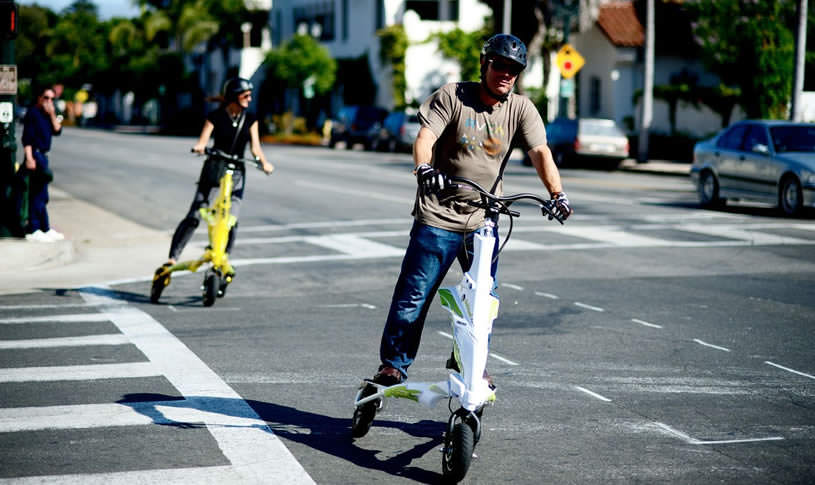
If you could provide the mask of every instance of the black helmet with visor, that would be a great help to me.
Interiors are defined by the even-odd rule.
[[[247,79],[239,77],[229,78],[224,84],[223,89],[223,97],[228,102],[233,102],[237,100],[239,95],[244,92],[253,90],[254,88],[253,84]]]

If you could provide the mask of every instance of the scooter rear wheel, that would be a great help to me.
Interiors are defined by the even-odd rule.
[[[204,279],[203,292],[202,296],[203,298],[203,305],[206,307],[212,306],[216,300],[220,284],[220,277],[214,272],[208,272]]]
[[[475,444],[475,439],[473,429],[465,421],[458,421],[445,435],[445,441],[442,467],[443,469],[443,476],[446,483],[459,483],[465,476],[471,463]]]
[[[365,436],[372,426],[372,423],[376,415],[378,406],[378,402],[375,400],[356,407],[353,414],[351,428],[353,438],[360,438]],[[376,388],[369,383],[360,395],[360,399],[376,393]]]

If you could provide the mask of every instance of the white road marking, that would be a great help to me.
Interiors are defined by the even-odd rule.
[[[126,337],[120,334],[102,334],[98,335],[93,335],[69,337],[10,340],[0,340],[0,349],[46,348],[58,347],[75,346],[110,345],[124,345],[129,343]]]
[[[770,365],[775,367],[795,374],[812,379],[815,379],[815,376],[798,371],[778,364],[769,361],[765,361],[766,364]]]
[[[144,377],[152,377],[161,375],[160,371],[150,362],[133,362],[127,363],[84,365],[11,368],[0,368],[0,382],[37,382],[75,380],[89,380]],[[0,416],[6,410],[0,409]]]
[[[730,349],[724,347],[711,344],[703,341],[699,339],[693,339],[693,341],[703,346],[727,352],[730,352]]]
[[[351,234],[339,234],[334,235],[315,237],[305,237],[305,242],[327,248],[353,256],[376,257],[386,257],[403,256],[405,252],[404,248],[399,248],[356,236]]]
[[[345,194],[351,196],[358,196],[362,191],[358,189],[347,188],[329,184],[324,184],[301,180],[297,180],[294,184],[315,189],[326,192],[331,192]],[[366,199],[374,199],[398,203],[406,206],[412,204],[416,200],[412,197],[395,197],[391,195],[364,190],[364,195]]]
[[[579,302],[575,302],[574,305],[579,307],[597,312],[602,312],[606,311],[603,308],[599,307],[593,306]]]
[[[555,299],[556,300],[560,298],[556,295],[549,293],[535,291],[535,294],[539,296],[542,296],[546,298],[553,299]]]
[[[0,310],[29,310],[44,309],[65,308],[88,307],[92,307],[96,305],[85,303],[65,303],[61,304],[44,304],[22,305],[0,305]]]
[[[696,445],[709,445],[732,444],[747,443],[767,441],[774,441],[783,440],[786,438],[778,436],[758,438],[751,438],[727,440],[702,440],[696,439],[661,422],[654,423],[660,428],[669,434],[674,436],[684,441],[689,444]]]
[[[660,328],[658,329],[664,328],[660,325],[658,325],[634,318],[632,318],[631,321],[645,326],[655,328]]]
[[[501,286],[504,287],[510,288],[518,291],[522,291],[525,289],[521,286],[509,283],[502,283]]]
[[[239,483],[242,477],[229,466],[209,466],[198,468],[178,468],[154,470],[144,470],[108,473],[100,473],[76,475],[59,475],[18,477],[6,479],[0,479],[0,485],[40,485],[46,483],[53,485],[123,485],[142,484],[187,485],[191,483],[200,484],[216,484]]]
[[[370,304],[364,303],[351,303],[347,304],[336,304],[318,305],[318,307],[323,308],[357,308],[359,307],[369,309],[376,309],[376,306]]]
[[[574,388],[595,398],[605,402],[611,402],[611,399],[605,397],[597,393],[580,386],[575,385]]]
[[[500,361],[512,366],[517,366],[521,364],[513,361],[492,352],[488,355]],[[437,331],[438,334],[442,336],[451,340],[454,340],[454,336],[448,333],[441,331]]]
[[[29,317],[20,317],[0,319],[0,324],[38,323],[43,322],[71,323],[80,322],[96,322],[109,321],[109,319],[104,313],[88,313],[86,314],[49,315],[45,316]]]
[[[371,225],[401,225],[410,226],[411,223],[409,218],[399,218],[397,219],[365,219],[349,220],[345,221],[341,220],[302,223],[298,223],[275,225],[253,226],[243,227],[240,228],[241,233],[264,232],[280,230],[303,229],[312,229],[342,227],[366,226]]]
[[[315,483],[280,440],[250,406],[229,386],[180,341],[149,315],[133,307],[120,305],[106,288],[95,288],[91,291],[81,291],[82,298],[91,303],[107,302],[114,306],[106,308],[106,314],[110,319],[188,401],[196,401],[198,411],[206,411],[198,419],[203,421],[234,469],[246,483]],[[234,418],[240,419],[242,426],[221,426]],[[162,406],[173,406],[166,403]]]

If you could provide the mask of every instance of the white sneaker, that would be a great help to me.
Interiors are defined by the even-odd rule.
[[[43,234],[49,238],[49,240],[54,241],[64,240],[65,238],[63,234],[53,229],[48,229],[50,230]]]
[[[38,229],[32,233],[25,235],[26,239],[30,241],[41,242],[51,242],[51,238],[45,233]]]

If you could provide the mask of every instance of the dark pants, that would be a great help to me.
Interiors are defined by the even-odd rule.
[[[169,258],[177,260],[191,238],[201,219],[199,209],[209,205],[212,198],[217,196],[219,189],[219,183],[214,184],[203,175],[199,180],[197,189],[187,215],[179,224],[174,233],[169,254]],[[243,196],[245,181],[243,174],[240,170],[234,170],[233,175],[233,189],[231,195],[231,206],[230,213],[237,218],[239,214],[241,202]],[[236,234],[237,223],[231,228],[226,249],[227,255],[231,251]]]
[[[44,182],[42,177],[30,175],[29,198],[29,220],[27,230],[28,234],[39,230],[46,232],[50,231],[50,223],[46,206],[49,200],[48,187],[48,183]],[[47,157],[44,153],[34,150],[33,155],[37,164],[37,173],[45,173],[48,169],[49,161]]]
[[[454,259],[458,258],[463,271],[467,271],[472,261],[472,239],[474,232],[465,233],[449,231],[414,222],[409,243],[393,295],[390,309],[381,341],[380,356],[382,364],[395,368],[407,378],[407,370],[414,360],[418,350],[426,316],[436,292]],[[495,278],[498,258],[494,258],[491,268],[491,275]],[[496,238],[494,255],[498,248],[497,226],[494,230]]]

